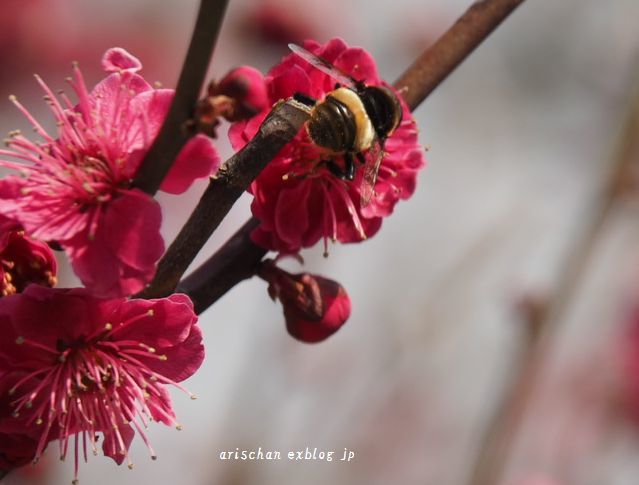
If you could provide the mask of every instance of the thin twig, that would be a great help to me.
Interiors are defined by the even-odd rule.
[[[511,11],[524,0],[485,0],[474,3],[443,36],[420,56],[400,77],[395,83],[395,87],[402,92],[404,98],[411,110],[415,110],[425,98],[442,81],[492,32]],[[248,236],[248,228],[255,224],[251,218],[238,233],[192,275],[186,278],[180,285],[180,289],[187,292],[195,301],[196,308],[201,312],[241,281],[249,278],[266,251],[255,245]],[[224,258],[233,258],[233,261],[222,261]]]
[[[456,21],[454,25],[437,40],[430,48],[426,49],[394,84],[402,93],[405,100],[410,107],[415,108],[482,42],[488,37],[494,29],[525,0],[482,0],[476,2]]]
[[[547,302],[537,302],[528,314],[526,323],[529,328],[529,338],[524,342],[525,347],[512,366],[505,393],[496,407],[480,441],[478,452],[468,483],[472,485],[495,485],[500,483],[507,461],[529,405],[542,376],[548,345],[578,288],[606,222],[613,211],[616,203],[625,192],[628,176],[639,161],[639,80],[634,87],[634,100],[623,130],[622,138],[608,173],[601,187],[583,231],[563,264],[554,293]]]
[[[156,192],[179,152],[194,133],[187,128],[203,84],[210,60],[222,23],[228,0],[201,0],[196,23],[171,105],[158,135],[141,164],[132,185],[152,195]],[[9,470],[0,470],[0,480],[8,474]]]
[[[151,285],[138,296],[152,298],[166,295],[172,292],[189,264],[236,200],[261,170],[287,142],[293,138],[305,120],[298,109],[293,110],[287,103],[277,107],[283,112],[263,124],[255,138],[225,164],[216,178],[212,180],[196,209],[159,264],[158,271]],[[192,133],[185,129],[191,119],[220,27],[228,0],[202,0],[196,24],[171,107],[159,134],[144,160],[133,183],[137,187],[150,194],[156,192],[173,161]],[[435,44],[424,52],[399,78],[394,87],[402,90],[404,98],[412,111],[524,0],[484,0],[475,3]],[[193,296],[199,314],[239,282],[251,277],[266,251],[250,241],[249,235],[257,221],[252,218],[209,260],[180,284],[180,289]],[[0,470],[0,479],[8,472]],[[274,131],[270,134],[264,133],[273,127]]]
[[[158,270],[152,282],[139,296],[145,298],[155,298],[165,296],[174,291],[181,277],[200,250],[239,197],[243,194],[252,181],[285,144],[292,140],[309,117],[306,108],[301,108],[293,99],[277,104],[262,124],[256,136],[241,150],[225,163],[209,184],[194,211],[159,263]]]
[[[194,133],[187,127],[193,116],[193,111],[203,85],[210,60],[222,23],[228,0],[201,0],[198,16],[173,99],[165,120],[157,137],[143,160],[132,185],[152,195],[156,192],[179,152]]]
[[[257,219],[251,218],[225,243],[223,247],[197,269],[179,283],[176,292],[188,294],[194,304],[196,313],[201,313],[222,296],[230,289],[244,279],[248,279],[255,275],[258,265],[266,254],[267,250],[250,242],[250,233],[260,224]],[[216,275],[215,279],[210,277]]]

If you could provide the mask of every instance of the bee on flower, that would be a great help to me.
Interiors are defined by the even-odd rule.
[[[253,214],[261,223],[252,234],[253,241],[267,249],[286,254],[295,253],[322,240],[326,249],[328,240],[346,243],[359,242],[372,236],[381,228],[382,219],[392,213],[396,203],[411,196],[415,189],[417,172],[425,165],[423,148],[417,143],[417,128],[408,108],[398,93],[380,79],[373,59],[365,50],[347,46],[341,39],[334,39],[323,45],[308,40],[298,52],[287,56],[266,75],[265,81],[271,104],[281,99],[294,98],[317,110],[335,97],[335,106],[320,109],[346,118],[353,117],[354,122],[337,125],[331,139],[343,138],[338,150],[319,140],[323,137],[310,125],[299,133],[293,141],[284,147],[252,184],[249,190],[254,197],[251,207]],[[255,134],[267,114],[266,110],[254,118],[234,124],[228,132],[235,149],[243,147]],[[366,88],[375,88],[375,93],[398,104],[396,115],[383,113],[371,117],[373,109],[361,95]],[[365,131],[367,124],[356,117],[373,119],[368,134],[359,131]],[[380,153],[373,137],[380,138],[380,133],[384,138]],[[350,79],[356,83],[355,90],[341,85]],[[388,105],[375,98],[374,102],[384,111]],[[387,129],[374,122],[390,120]],[[354,113],[361,103],[361,113]],[[333,72],[337,70],[342,73],[341,78]],[[345,139],[354,139],[350,146]],[[353,128],[350,138],[348,126]],[[367,156],[373,163],[366,162]]]

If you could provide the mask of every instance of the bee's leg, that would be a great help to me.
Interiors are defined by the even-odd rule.
[[[326,160],[322,160],[323,163],[325,163],[330,172],[335,176],[343,180],[344,179],[346,178],[346,174],[344,170],[333,160],[332,159],[328,159]]]
[[[340,167],[333,159],[322,160],[323,163],[325,163],[330,172],[337,177],[341,179],[350,181],[354,180],[355,172],[355,166],[352,154],[347,152],[344,155],[345,168]]]
[[[334,89],[336,90],[340,88],[341,86],[341,84],[340,83],[336,83]]]
[[[349,181],[353,181],[355,176],[355,166],[352,154],[348,152],[344,154],[345,168],[344,174],[344,178]]]
[[[361,152],[357,152],[356,156],[358,161],[362,164],[362,166],[366,165],[366,160],[364,154]]]
[[[293,99],[305,105],[310,107],[314,107],[317,103],[317,102],[318,101],[313,98],[302,93],[296,93],[293,95]]]

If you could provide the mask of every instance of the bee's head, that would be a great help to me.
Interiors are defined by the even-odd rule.
[[[402,107],[396,94],[390,88],[383,86],[366,86],[363,90],[360,96],[363,102],[375,129],[377,135],[382,141],[391,135],[401,122],[403,113]]]

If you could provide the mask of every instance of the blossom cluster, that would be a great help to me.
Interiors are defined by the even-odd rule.
[[[35,142],[15,130],[0,153],[0,166],[10,171],[0,182],[0,471],[38,460],[50,442],[58,440],[61,459],[73,454],[77,480],[79,458],[100,445],[105,456],[131,464],[127,451],[136,431],[155,458],[155,453],[144,430],[150,420],[178,427],[166,386],[178,387],[199,368],[205,354],[193,304],[187,295],[175,294],[157,300],[135,298],[153,278],[165,245],[160,234],[162,211],[152,196],[135,187],[135,177],[165,118],[175,92],[151,86],[140,74],[141,62],[122,48],[111,48],[101,58],[106,77],[90,90],[77,64],[69,81],[76,102],[62,92],[56,95],[42,79],[36,77],[56,124],[56,132],[49,131],[13,96],[11,100],[41,138]],[[276,261],[322,241],[359,242],[374,235],[399,200],[409,198],[415,188],[417,172],[424,164],[415,123],[398,93],[402,122],[381,141],[383,152],[371,204],[363,204],[363,168],[359,166],[351,178],[341,177],[329,164],[346,165],[347,151],[330,153],[316,145],[304,129],[275,158],[248,189],[253,196],[252,213],[261,222],[251,236],[255,243],[280,254],[275,260],[263,260],[256,274],[268,282],[268,295],[282,303],[288,333],[307,344],[322,341],[340,329],[351,313],[351,302],[343,287],[333,280],[309,273],[291,274],[276,266]],[[196,179],[214,175],[221,162],[212,140],[223,119],[231,123],[229,136],[234,148],[241,149],[254,135],[274,102],[301,95],[320,103],[335,89],[335,81],[300,57],[291,54],[264,76],[255,69],[244,65],[208,87],[207,96],[194,107],[196,135],[183,147],[159,189],[172,194],[184,193]],[[378,76],[374,61],[366,52],[335,38],[323,46],[309,41],[304,47],[364,85],[389,87]],[[54,250],[63,251],[85,288],[56,289],[57,263]]]
[[[260,223],[251,235],[253,241],[266,249],[285,255],[297,255],[302,249],[311,247],[322,240],[324,244],[324,255],[328,254],[328,240],[344,243],[359,243],[375,235],[380,229],[383,218],[391,215],[398,201],[407,199],[414,193],[418,171],[425,166],[424,151],[417,141],[418,128],[400,93],[395,92],[401,107],[401,123],[383,142],[383,152],[370,203],[363,205],[364,167],[358,167],[352,180],[337,175],[326,162],[328,158],[335,165],[344,167],[346,152],[330,152],[314,143],[307,130],[301,130],[291,143],[285,146],[248,188],[253,197],[251,208],[253,215]],[[288,331],[294,338],[311,343],[323,340],[338,330],[349,317],[351,308],[347,293],[339,283],[319,276],[307,274],[291,275],[270,263],[262,268],[260,276],[269,282],[269,295],[282,303]],[[321,103],[336,89],[336,80],[328,73],[294,53],[287,56],[266,75],[263,81],[271,104],[300,95]],[[392,89],[379,76],[374,60],[365,50],[349,46],[340,39],[332,39],[324,45],[311,41],[304,42],[304,48],[327,64],[332,66],[355,83]],[[229,138],[234,148],[241,149],[254,137],[269,110],[265,109],[254,117],[234,123],[229,130]],[[363,156],[373,156],[371,147]]]
[[[155,454],[144,432],[149,420],[177,426],[166,385],[178,386],[198,369],[204,357],[201,334],[191,300],[185,295],[176,294],[159,300],[128,299],[150,281],[165,247],[160,232],[161,210],[154,198],[131,184],[165,117],[174,92],[169,89],[155,89],[139,73],[141,62],[122,48],[108,49],[101,62],[107,76],[89,91],[77,65],[69,82],[78,100],[74,104],[64,92],[57,95],[36,76],[57,126],[55,135],[46,130],[16,98],[10,98],[42,139],[34,142],[18,132],[10,133],[6,149],[0,150],[0,165],[13,172],[0,180],[0,448],[0,470],[7,470],[38,459],[50,441],[60,441],[60,457],[73,453],[77,478],[80,451],[86,459],[88,447],[95,451],[100,439],[103,453],[119,463],[128,459],[128,447],[136,430]],[[181,151],[160,189],[176,195],[185,191],[195,179],[212,175],[220,164],[212,139],[198,134]],[[63,249],[85,288],[55,289],[57,262],[52,247]]]
[[[140,61],[122,49],[113,48],[104,55],[102,65],[108,76],[89,92],[78,66],[74,67],[74,77],[69,81],[79,100],[74,106],[63,93],[59,100],[47,85],[37,77],[58,127],[57,136],[50,135],[16,98],[11,98],[44,141],[40,143],[31,141],[19,132],[13,132],[0,156],[11,157],[20,161],[2,160],[0,165],[18,171],[20,175],[11,175],[0,180],[0,206],[3,215],[20,224],[31,236],[44,241],[55,241],[68,255],[74,270],[86,287],[100,297],[114,297],[136,293],[153,277],[156,263],[165,249],[160,233],[161,211],[158,203],[149,195],[130,185],[141,162],[158,132],[174,93],[168,89],[155,89],[137,73],[141,68]],[[209,176],[219,165],[219,157],[209,138],[199,134],[185,146],[160,188],[174,194],[184,192],[196,178]]]
[[[330,240],[345,243],[357,243],[373,236],[380,229],[383,218],[391,215],[397,202],[408,198],[414,193],[418,171],[425,165],[423,149],[417,141],[417,126],[408,108],[399,96],[403,114],[401,124],[385,142],[383,149],[385,153],[380,166],[372,200],[365,206],[361,205],[363,171],[357,169],[354,180],[350,181],[337,177],[323,162],[329,156],[342,163],[343,154],[328,154],[314,143],[303,129],[292,142],[283,148],[251,185],[250,190],[254,197],[251,208],[254,216],[261,222],[251,236],[256,243],[270,250],[288,254],[294,254],[323,240],[325,245]],[[334,88],[337,81],[296,55],[290,53],[266,75],[265,82],[271,103],[294,96],[299,93],[321,102]],[[374,60],[365,50],[348,46],[340,39],[334,39],[323,45],[308,40],[304,45],[306,49],[357,80],[371,86],[387,86],[379,77]],[[256,117],[233,124],[228,135],[235,149],[240,149],[253,138],[269,111],[265,110]]]

